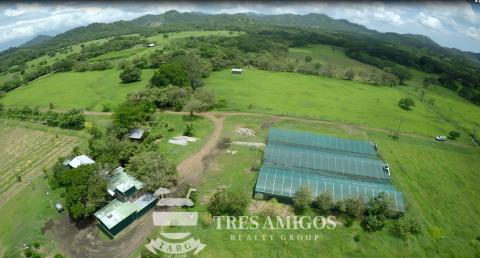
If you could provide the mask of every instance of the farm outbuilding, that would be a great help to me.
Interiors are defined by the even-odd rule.
[[[274,197],[280,200],[289,201],[302,186],[307,186],[315,197],[327,191],[331,193],[334,201],[339,201],[354,197],[360,197],[365,203],[372,197],[376,196],[383,191],[391,200],[391,210],[403,212],[404,208],[403,195],[394,188],[391,183],[389,174],[384,171],[384,163],[377,155],[373,144],[367,141],[353,140],[302,132],[284,130],[272,128],[269,133],[267,145],[264,156],[264,160],[258,176],[255,188],[255,193],[261,193],[265,198]]]
[[[150,193],[142,191],[144,183],[129,175],[125,171],[123,167],[119,167],[114,170],[108,184],[107,191],[111,196],[117,197],[93,215],[97,218],[99,228],[112,238],[137,219],[139,218],[155,205],[157,197]]]
[[[72,168],[76,168],[82,165],[94,164],[96,162],[87,156],[85,155],[81,155],[73,158],[72,160],[68,161],[68,164],[66,161],[66,164]]]
[[[237,68],[232,68],[231,71],[232,74],[242,74],[243,73],[243,69]]]
[[[140,128],[135,128],[131,130],[128,135],[128,138],[135,140],[141,140],[143,138],[144,134],[144,130]]]
[[[116,194],[125,197],[129,197],[135,193],[139,190],[143,188],[144,184],[135,178],[131,176],[126,173],[123,167],[119,167],[115,169],[110,179],[109,184],[107,188],[108,193],[112,196]]]

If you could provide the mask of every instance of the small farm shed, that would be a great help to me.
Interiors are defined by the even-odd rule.
[[[129,138],[135,140],[141,140],[143,138],[144,134],[144,130],[140,128],[136,128],[134,129],[133,129],[129,132],[128,137]]]
[[[237,68],[232,68],[231,71],[232,74],[242,74],[243,73],[243,69]]]
[[[93,160],[85,155],[82,155],[74,157],[71,161],[70,159],[70,161],[63,163],[73,168],[76,168],[82,165],[94,164],[96,162]]]

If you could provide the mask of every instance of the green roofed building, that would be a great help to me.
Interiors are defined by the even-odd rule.
[[[116,169],[111,177],[107,190],[110,195],[117,198],[101,209],[94,214],[98,221],[98,226],[107,234],[111,237],[115,236],[129,225],[139,218],[155,205],[157,198],[151,193],[142,193],[143,183],[126,173],[122,167]]]
[[[391,210],[403,212],[405,210],[403,197],[401,193],[397,191],[391,183],[389,173],[384,170],[385,165],[376,153],[376,146],[368,141],[353,140],[273,128],[270,130],[263,161],[255,187],[255,193],[262,193],[266,198],[274,197],[280,200],[290,200],[301,187],[306,185],[315,197],[326,191],[331,192],[334,202],[354,197],[360,197],[366,204],[370,197],[376,197],[381,191],[391,198]]]
[[[112,196],[118,194],[124,197],[129,197],[133,194],[137,192],[138,190],[142,189],[144,184],[135,178],[129,175],[125,172],[123,167],[118,167],[114,172],[110,179],[109,184],[107,188],[108,193]]]

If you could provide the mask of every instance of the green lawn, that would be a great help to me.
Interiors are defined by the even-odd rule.
[[[74,108],[98,111],[102,110],[103,103],[114,107],[124,101],[127,94],[145,87],[153,73],[153,70],[143,70],[142,75],[142,81],[128,84],[121,83],[119,76],[120,71],[115,69],[109,69],[104,71],[76,72],[57,73],[46,77],[8,93],[2,101],[5,105],[20,106],[26,105],[33,106],[48,107],[49,103],[53,103],[55,108],[66,109]]]
[[[291,58],[298,59],[299,61],[303,61],[307,55],[312,58],[312,62],[318,62],[323,65],[331,65],[343,67],[347,67],[351,68],[355,70],[364,69],[371,69],[378,70],[378,68],[366,64],[350,58],[346,56],[343,48],[327,45],[321,44],[316,45],[312,45],[307,47],[299,48],[290,48],[288,56]]]
[[[205,84],[214,90],[218,99],[225,99],[228,105],[220,110],[263,113],[313,118],[357,124],[390,130],[395,130],[401,120],[401,131],[412,132],[428,136],[443,135],[454,129],[461,129],[447,117],[451,117],[462,122],[469,121],[472,125],[480,113],[480,108],[464,101],[456,97],[450,98],[453,94],[446,98],[442,97],[442,94],[431,91],[427,93],[436,97],[435,107],[438,112],[432,111],[432,106],[424,101],[417,100],[415,108],[410,111],[404,111],[397,106],[399,99],[413,95],[407,87],[387,87],[373,86],[350,81],[292,73],[285,73],[246,69],[242,75],[233,75],[227,70],[212,73],[206,80]],[[448,110],[461,114],[455,116]],[[450,107],[444,108],[445,104]]]
[[[192,232],[193,236],[208,246],[199,253],[199,257],[373,257],[470,257],[480,254],[480,242],[475,239],[480,231],[480,220],[476,214],[480,214],[480,194],[477,190],[476,169],[480,164],[478,148],[439,143],[429,140],[421,140],[404,136],[397,140],[392,140],[387,134],[368,130],[356,130],[345,126],[327,125],[316,121],[305,122],[282,120],[272,120],[264,117],[242,116],[234,116],[226,119],[223,135],[234,140],[265,142],[269,126],[309,131],[352,138],[371,140],[378,144],[381,156],[392,166],[392,180],[397,189],[405,194],[409,214],[415,215],[420,219],[424,229],[423,233],[411,240],[404,241],[394,237],[389,233],[390,223],[382,232],[366,233],[360,227],[358,221],[350,228],[340,226],[334,230],[276,230],[272,231],[254,230],[216,230],[214,224],[209,224],[206,209],[206,201],[217,187],[224,186],[243,192],[251,197],[257,174],[249,169],[262,158],[262,153],[248,148],[236,146],[230,148],[239,152],[235,155],[228,154],[223,150],[215,160],[213,167],[208,170],[203,184],[198,187],[200,204],[192,210],[200,212],[200,224],[196,227],[163,229],[164,231],[179,232],[183,231]],[[231,234],[257,235],[272,234],[276,241],[230,241]],[[317,234],[320,238],[316,241],[278,241],[281,235],[290,234]],[[231,133],[237,127],[249,127],[256,131],[257,137],[237,136]],[[155,238],[162,229],[158,228],[149,239]],[[356,234],[360,234],[360,241],[356,242],[352,239]]]
[[[150,133],[154,135],[161,135],[162,137],[159,143],[159,151],[168,157],[172,161],[177,164],[200,149],[207,140],[213,130],[213,125],[211,121],[202,117],[196,117],[192,120],[187,116],[172,114],[165,114],[161,113],[157,115],[156,123],[152,128]],[[172,137],[184,135],[183,134],[186,125],[191,123],[194,127],[194,137],[199,138],[198,142],[191,143],[186,146],[182,146],[169,143],[167,141]]]
[[[42,228],[49,219],[58,219],[61,215],[55,210],[54,206],[55,202],[61,200],[61,191],[52,191],[45,179],[40,177],[31,183],[4,206],[0,208],[0,255],[7,257],[19,257],[18,253],[22,252],[23,243],[29,243],[30,245],[35,242],[41,243],[42,249],[46,247],[47,253],[54,253],[55,247],[55,243],[48,237],[41,232]]]

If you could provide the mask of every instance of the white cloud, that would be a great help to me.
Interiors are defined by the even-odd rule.
[[[480,40],[480,29],[478,28],[473,27],[469,27],[465,30],[465,34],[468,36],[477,40]]]
[[[423,25],[432,29],[438,30],[442,29],[442,25],[441,21],[437,18],[426,14],[424,12],[420,12],[417,16],[417,20]]]
[[[38,11],[42,9],[42,5],[38,3],[18,3],[14,9],[7,9],[2,13],[5,15],[10,17],[14,17]]]

